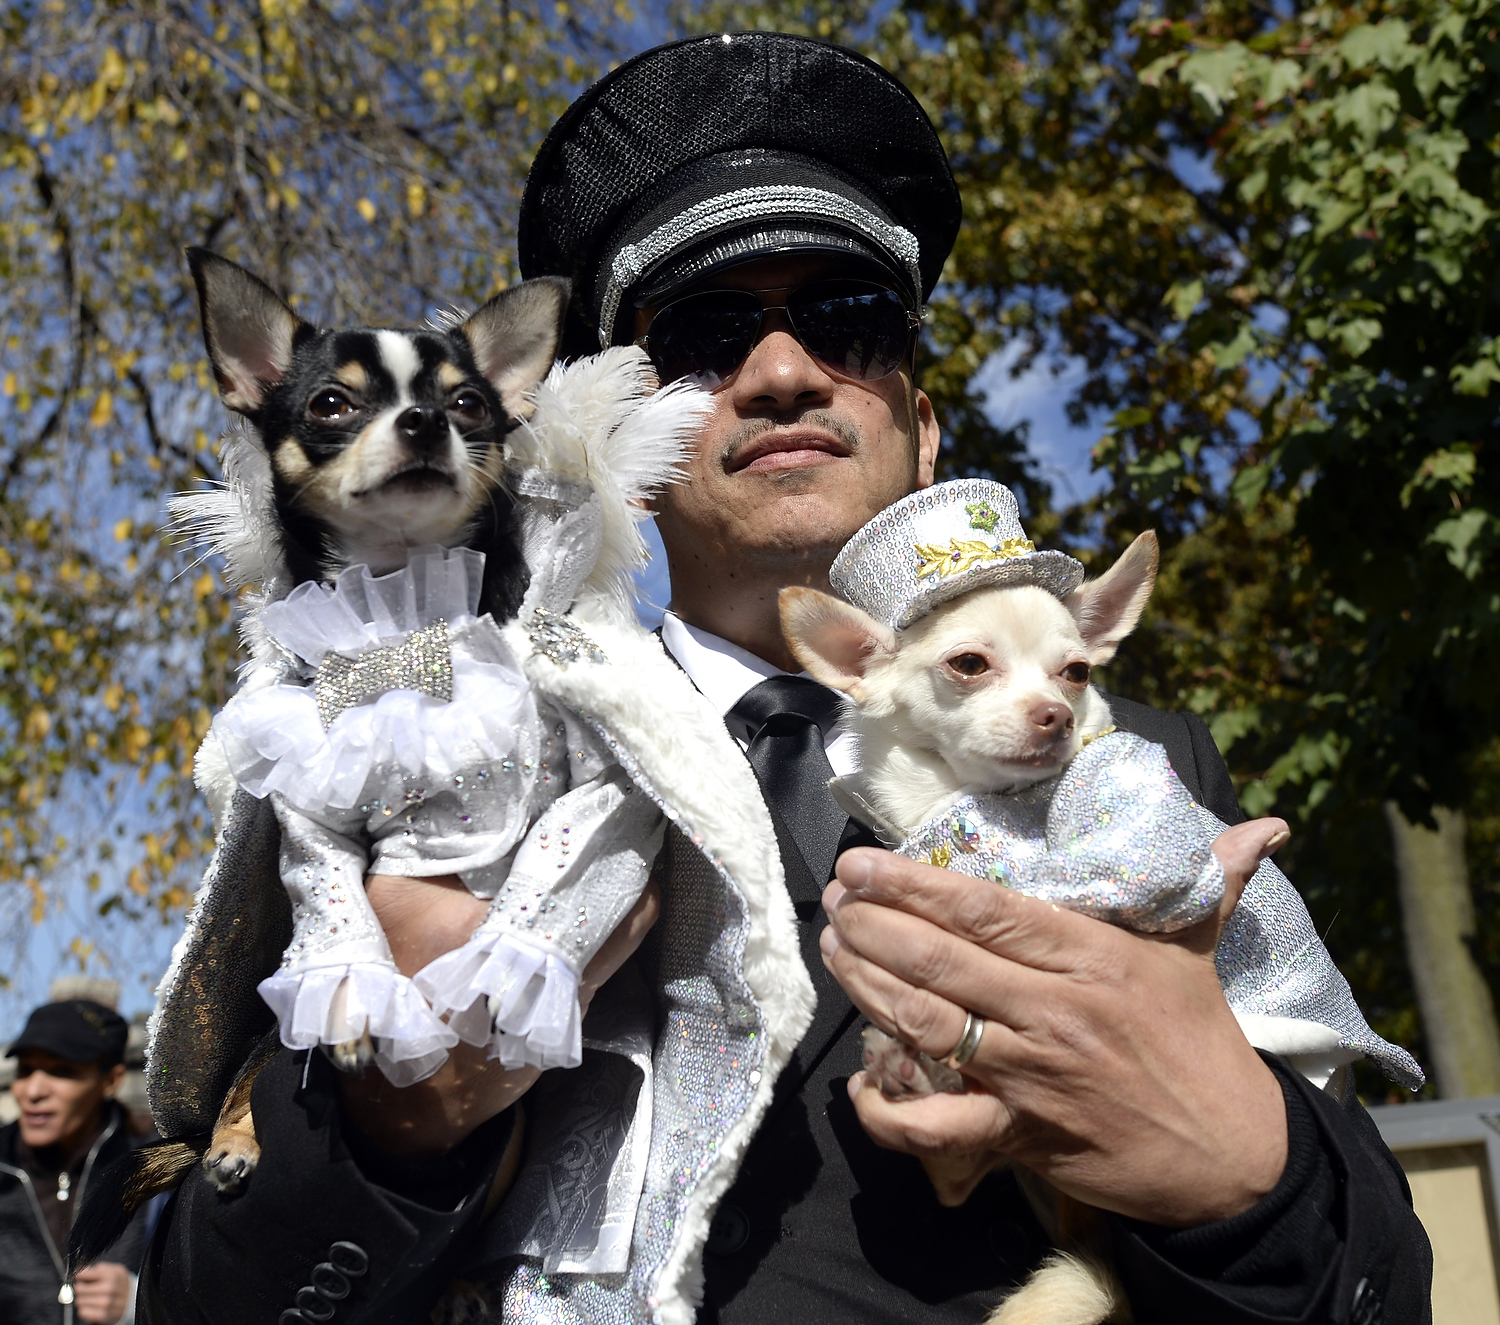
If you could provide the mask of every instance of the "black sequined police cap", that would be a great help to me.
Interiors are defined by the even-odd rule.
[[[531,168],[520,213],[518,243],[522,276],[561,275],[573,280],[575,309],[564,352],[577,354],[633,339],[634,310],[723,267],[770,253],[825,249],[881,268],[917,302],[931,295],[962,219],[960,199],[944,150],[917,100],[895,77],[853,51],[782,33],[750,32],[695,38],[648,50],[603,77],[572,104],[549,133]]]

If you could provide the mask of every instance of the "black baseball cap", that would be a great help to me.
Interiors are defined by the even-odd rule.
[[[115,1011],[99,1003],[85,999],[73,999],[42,1005],[32,1012],[22,1032],[10,1046],[5,1056],[16,1057],[24,1050],[39,1050],[75,1062],[99,1061],[107,1067],[123,1061],[128,1035],[127,1021]]]
[[[769,254],[820,251],[881,272],[915,304],[929,297],[956,238],[961,218],[961,200],[942,144],[918,101],[898,79],[868,59],[836,45],[782,33],[741,31],[694,38],[646,51],[598,80],[561,116],[534,159],[518,220],[518,252],[522,276],[560,275],[573,281],[574,299],[564,353],[581,354],[633,339],[634,307],[657,303],[717,272]]]

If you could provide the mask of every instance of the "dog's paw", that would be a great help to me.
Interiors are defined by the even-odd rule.
[[[358,1039],[342,1042],[326,1047],[326,1053],[336,1068],[343,1072],[362,1076],[365,1070],[373,1063],[375,1051],[373,1041],[366,1030]]]
[[[235,1195],[242,1191],[257,1167],[260,1156],[260,1148],[253,1134],[239,1129],[225,1129],[215,1134],[212,1142],[202,1161],[206,1176],[211,1185],[222,1194]]]
[[[937,1093],[961,1093],[964,1089],[962,1075],[954,1069],[910,1047],[874,1026],[869,1026],[862,1031],[863,1064],[886,1097],[893,1099],[918,1098]]]
[[[483,1325],[494,1318],[488,1294],[481,1285],[467,1281],[453,1280],[430,1314],[431,1325]]]

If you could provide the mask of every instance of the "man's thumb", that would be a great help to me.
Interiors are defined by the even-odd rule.
[[[1212,850],[1223,866],[1225,873],[1225,891],[1220,913],[1221,925],[1228,920],[1248,883],[1261,862],[1289,839],[1290,831],[1285,821],[1279,818],[1269,817],[1242,823],[1226,830],[1212,843]]]

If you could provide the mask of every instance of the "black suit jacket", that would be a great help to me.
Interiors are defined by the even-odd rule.
[[[1010,1174],[993,1174],[959,1210],[939,1206],[917,1160],[877,1148],[859,1127],[844,1082],[860,1065],[860,1019],[817,955],[820,886],[788,856],[788,883],[799,919],[802,951],[819,996],[817,1017],[778,1084],[773,1104],[715,1221],[707,1248],[701,1325],[770,1325],[781,1320],[836,1325],[978,1325],[1008,1288],[1022,1281],[1050,1247]],[[267,1155],[246,1196],[231,1202],[215,1195],[195,1168],[164,1217],[142,1280],[145,1318],[180,1325],[269,1322],[295,1303],[336,1240],[367,1249],[373,1267],[337,1306],[337,1322],[419,1321],[447,1278],[481,1252],[483,1198],[508,1131],[503,1117],[466,1143],[467,1158],[447,1167],[461,1178],[445,1196],[370,1157],[359,1163],[342,1136],[329,1069],[283,1052],[256,1084],[253,1110]],[[1285,1322],[1417,1325],[1429,1321],[1431,1257],[1400,1170],[1357,1101],[1343,1107],[1270,1059],[1287,1095],[1295,1159],[1280,1187],[1256,1209],[1224,1225],[1172,1235],[1124,1220],[1113,1220],[1115,1253],[1139,1322]],[[1227,822],[1241,817],[1227,771],[1202,721],[1112,699],[1117,725],[1162,744],[1190,792]]]

